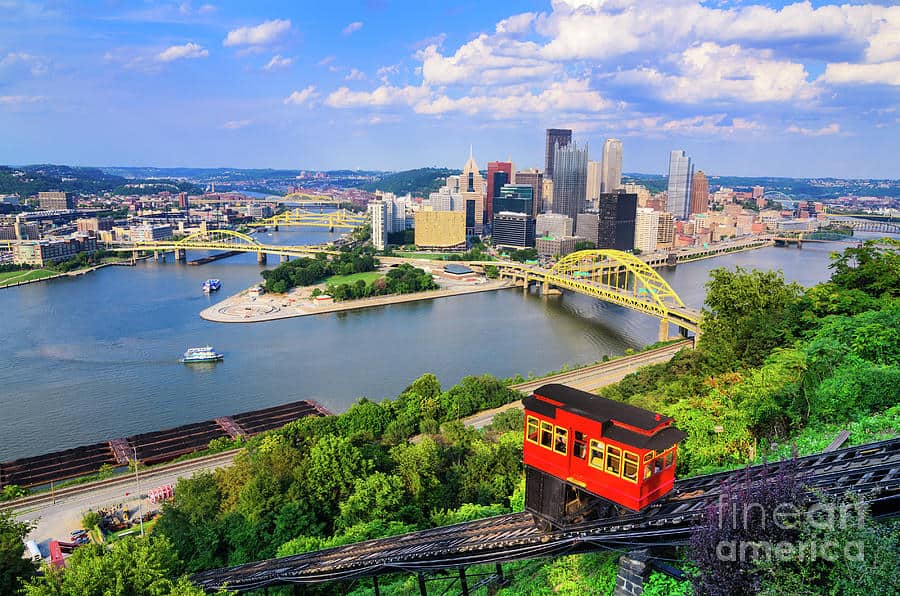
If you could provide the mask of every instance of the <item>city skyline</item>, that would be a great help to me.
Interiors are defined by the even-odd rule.
[[[879,5],[761,3],[718,7],[673,1],[620,3],[529,0],[512,4],[437,6],[404,2],[340,2],[326,10],[306,9],[282,1],[262,8],[226,2],[85,6],[47,5],[16,0],[6,4],[0,34],[0,124],[9,140],[0,151],[0,163],[59,163],[89,165],[401,170],[420,166],[456,164],[460,149],[474,143],[483,162],[509,158],[523,168],[542,165],[545,128],[572,128],[579,143],[599,147],[605,138],[618,138],[628,145],[627,172],[665,173],[667,151],[681,146],[709,171],[722,175],[867,178],[896,178],[891,155],[899,125],[900,51],[896,43],[898,11]]]

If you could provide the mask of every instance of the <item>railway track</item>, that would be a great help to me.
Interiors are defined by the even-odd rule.
[[[199,573],[192,579],[209,592],[227,586],[229,590],[246,591],[275,585],[325,582],[380,575],[385,573],[437,571],[487,563],[495,563],[612,548],[630,548],[643,545],[679,545],[688,541],[692,527],[718,498],[722,484],[746,479],[761,481],[776,477],[780,472],[800,474],[810,490],[826,494],[859,493],[882,513],[895,514],[900,511],[900,438],[776,463],[680,480],[671,494],[643,512],[543,533],[530,513],[516,513],[287,557]]]
[[[68,497],[75,496],[98,489],[112,487],[119,485],[130,486],[135,482],[132,474],[123,474],[115,477],[58,489],[52,492],[47,492],[25,497],[11,501],[0,503],[0,510],[21,510],[51,503],[63,501]],[[142,481],[151,482],[153,477],[159,474],[168,474],[174,471],[183,470],[230,462],[240,449],[235,449],[219,453],[195,458],[180,462],[156,466],[144,470],[141,474]]]

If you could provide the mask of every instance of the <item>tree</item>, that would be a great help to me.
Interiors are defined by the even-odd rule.
[[[29,522],[20,522],[15,519],[11,512],[4,510],[0,512],[0,594],[16,594],[23,582],[33,577],[37,569],[33,562],[29,559],[23,558],[25,551],[24,539],[33,528],[33,524]]]
[[[484,268],[485,276],[490,279],[495,279],[499,277],[499,267],[492,265],[486,265]]]
[[[832,282],[845,289],[858,289],[872,296],[886,295],[895,298],[900,296],[900,240],[887,238],[876,240],[869,240],[859,247],[851,247],[832,255],[829,267],[833,270]]]
[[[357,524],[373,520],[390,521],[397,520],[407,499],[407,494],[404,488],[402,479],[397,476],[376,472],[372,475],[357,480],[354,485],[353,492],[340,506],[340,514],[336,521],[336,527],[345,529]]]

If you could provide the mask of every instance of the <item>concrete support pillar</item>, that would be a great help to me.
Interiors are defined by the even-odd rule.
[[[649,577],[650,569],[647,563],[648,559],[648,554],[646,550],[641,550],[629,553],[620,557],[619,561],[616,584],[614,592],[614,596],[642,596],[644,581]]]
[[[160,259],[160,253],[157,249],[153,252],[153,256],[154,260],[159,261]]]
[[[541,292],[544,296],[548,295],[550,289],[550,285],[548,281],[545,280],[542,285],[542,292]]]
[[[523,294],[526,295],[528,294],[529,286],[529,281],[527,273],[523,274]]]
[[[279,231],[279,227],[276,223],[276,225],[274,225],[274,230],[275,232]]]
[[[186,249],[175,249],[175,260],[179,262],[182,262],[186,260]]]
[[[133,265],[136,264],[137,258],[138,258],[138,254],[136,250],[134,251],[132,251],[132,253],[131,260]]]
[[[257,256],[257,260],[258,264],[263,265],[267,263],[267,257],[266,253],[262,252],[258,252]]]
[[[658,339],[660,341],[667,341],[669,338],[669,320],[664,318],[660,322],[659,336]]]

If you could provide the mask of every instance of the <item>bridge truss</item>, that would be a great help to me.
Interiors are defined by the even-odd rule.
[[[277,229],[284,226],[326,227],[330,230],[337,228],[354,228],[364,225],[367,221],[367,216],[342,209],[336,211],[324,213],[316,213],[305,211],[301,209],[295,209],[249,224],[254,227],[273,227]]]
[[[124,243],[109,249],[121,252],[129,252],[158,251],[162,252],[175,251],[177,259],[183,259],[187,250],[237,251],[242,252],[256,252],[260,261],[264,261],[264,255],[271,254],[288,257],[295,256],[309,256],[317,253],[338,254],[337,250],[327,245],[268,245],[258,242],[253,236],[230,230],[207,230],[192,234],[180,240],[167,240]]]

